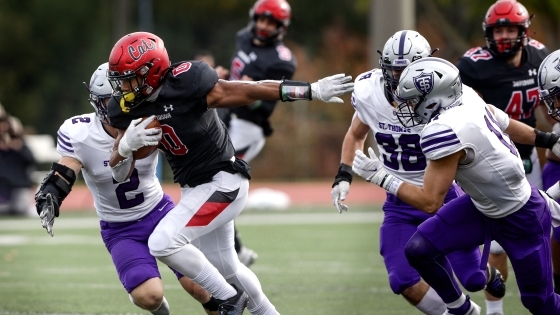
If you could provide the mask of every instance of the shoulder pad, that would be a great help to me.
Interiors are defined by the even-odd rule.
[[[457,135],[452,128],[444,124],[441,124],[433,121],[433,122],[426,125],[421,134],[420,144],[425,157],[431,160],[439,159],[457,152],[461,147],[461,142]]]
[[[528,46],[530,46],[536,48],[538,50],[542,50],[546,48],[546,46],[538,41],[534,39],[530,39],[528,42]]]
[[[94,113],[82,115],[72,117],[68,119],[62,124],[57,133],[57,142],[60,147],[70,152],[73,152],[72,148],[74,143],[84,141],[89,135],[92,124],[95,123],[95,119],[97,119]]]
[[[290,49],[284,45],[282,43],[281,45],[277,45],[275,48],[278,54],[278,58],[281,60],[286,61],[292,61],[294,58],[292,53]]]
[[[466,51],[462,57],[463,58],[470,60],[474,62],[481,60],[489,60],[493,58],[493,55],[488,50],[483,47],[478,46],[480,47],[474,47]]]

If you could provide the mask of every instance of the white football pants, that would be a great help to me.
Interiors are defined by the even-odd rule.
[[[236,152],[236,156],[244,160],[248,163],[258,155],[264,146],[265,142],[265,137],[261,127],[247,120],[237,118],[233,116],[230,122],[230,125],[228,130],[231,140]]]
[[[170,256],[181,251],[187,244],[191,244],[198,248],[204,255],[199,257],[192,255],[188,259],[207,260],[214,266],[227,282],[232,283],[246,292],[249,297],[248,310],[253,314],[278,314],[262,290],[261,284],[255,274],[249,269],[239,262],[237,254],[234,248],[234,230],[233,219],[241,212],[247,201],[248,189],[248,180],[238,173],[232,174],[222,171],[215,175],[211,182],[192,187],[183,186],[180,201],[160,222],[150,237],[148,243],[151,254],[157,257],[166,259]],[[176,270],[188,276],[189,268],[181,263]],[[200,265],[204,265],[203,261],[186,262],[196,269]]]

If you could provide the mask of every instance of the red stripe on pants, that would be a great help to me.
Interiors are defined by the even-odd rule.
[[[225,208],[232,203],[205,202],[197,212],[185,226],[206,226],[215,218],[221,213],[222,213]]]

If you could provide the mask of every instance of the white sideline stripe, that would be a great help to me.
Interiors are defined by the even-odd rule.
[[[345,224],[370,223],[378,223],[382,222],[383,212],[360,212],[354,213],[350,212],[339,215],[333,207],[333,213],[278,213],[256,214],[241,214],[235,221],[236,225],[279,225],[283,224],[287,225],[304,224],[334,224],[338,223]],[[68,218],[60,217],[55,220],[54,231],[56,236],[56,230],[83,229],[94,228],[99,230],[99,219],[91,217],[87,218]],[[39,218],[29,218],[27,219],[12,219],[0,220],[0,231],[14,231],[23,230],[42,229],[41,223]]]

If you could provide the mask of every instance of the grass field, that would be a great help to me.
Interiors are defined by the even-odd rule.
[[[251,268],[259,278],[266,294],[282,314],[304,315],[375,314],[391,315],[422,314],[406,303],[402,297],[393,294],[389,287],[383,261],[379,253],[378,232],[382,217],[380,210],[353,206],[349,213],[339,214],[331,207],[309,208],[295,208],[282,212],[248,212],[241,215],[236,222],[244,243],[259,254],[258,260]],[[55,223],[55,237],[51,238],[41,227],[38,219],[0,219],[0,315],[49,314],[150,314],[132,305],[119,281],[110,258],[100,238],[97,220],[93,212],[65,213]],[[173,314],[204,314],[201,306],[193,300],[182,290],[169,269],[164,265],[160,265],[167,298],[170,303]],[[521,315],[530,314],[522,307],[512,272],[504,305],[507,315]],[[484,298],[480,292],[470,295],[479,305],[484,306]]]

